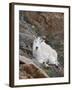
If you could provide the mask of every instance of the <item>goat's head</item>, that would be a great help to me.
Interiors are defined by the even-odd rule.
[[[44,42],[43,38],[42,37],[38,37],[34,39],[34,43],[33,43],[36,50],[40,47],[41,43]]]

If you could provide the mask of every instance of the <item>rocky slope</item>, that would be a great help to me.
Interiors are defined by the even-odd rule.
[[[48,76],[49,77],[60,77],[64,76],[64,75],[63,71],[64,73],[63,67],[64,69],[64,46],[63,48],[64,44],[64,14],[62,13],[51,13],[47,12],[49,13],[45,12],[46,13],[42,12],[32,12],[20,11],[19,16],[19,52],[20,56],[23,56],[31,60],[33,60],[32,49],[33,42],[34,38],[34,36],[46,36],[46,40],[45,40],[47,44],[48,44],[57,51],[58,55],[58,60],[60,63],[60,64],[59,68],[54,67],[56,66],[51,65],[49,66],[51,67],[47,68],[40,66],[37,62],[33,62],[35,63],[33,64],[31,64],[25,63],[20,61],[20,70],[19,70],[20,72],[19,77],[23,79],[24,78],[39,78],[44,77],[46,76],[42,76],[40,75],[44,73],[40,72],[36,73],[32,70],[37,68],[34,64],[38,65],[38,70],[39,68],[42,69]],[[27,72],[30,71],[30,73]]]

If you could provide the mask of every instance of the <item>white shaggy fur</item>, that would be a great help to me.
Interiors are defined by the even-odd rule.
[[[59,63],[58,64],[57,55],[56,49],[55,51],[50,45],[46,44],[44,40],[40,37],[38,37],[36,38],[35,39],[33,43],[33,55],[36,59],[36,61],[37,59],[39,63],[44,64],[46,65],[44,66],[48,66],[48,64],[55,64],[57,67]]]

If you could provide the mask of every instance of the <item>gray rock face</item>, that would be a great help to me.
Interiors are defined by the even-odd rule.
[[[28,48],[30,51],[32,48],[32,46],[31,46],[33,42],[33,37],[27,34],[23,33],[20,32],[19,35],[19,39],[20,47],[24,48]]]

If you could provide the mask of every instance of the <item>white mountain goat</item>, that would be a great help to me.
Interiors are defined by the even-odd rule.
[[[57,58],[57,54],[56,50],[53,49],[50,45],[46,44],[44,40],[40,37],[39,37],[35,38],[35,40],[33,42],[33,55],[36,60],[38,60],[38,62],[45,65],[45,67],[48,67],[48,64],[55,64],[58,68],[58,63],[59,65]]]

